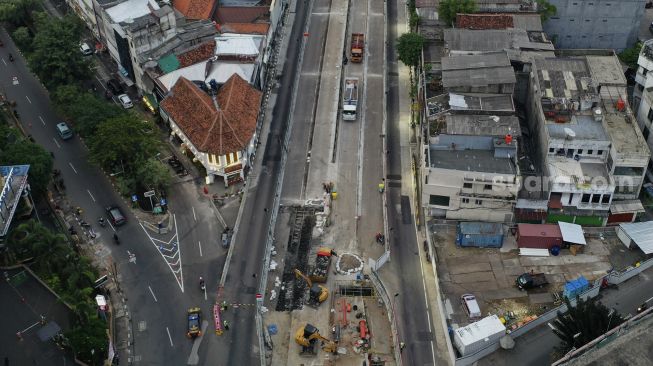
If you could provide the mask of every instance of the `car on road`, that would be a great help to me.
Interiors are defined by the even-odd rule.
[[[201,310],[199,307],[189,308],[187,315],[187,336],[190,338],[195,338],[201,335]]]
[[[64,122],[59,122],[56,126],[57,131],[59,135],[63,140],[67,140],[73,137],[73,132],[68,125]]]
[[[130,98],[127,94],[122,94],[118,96],[118,99],[123,108],[128,109],[133,107],[133,104]]]
[[[107,213],[110,221],[113,225],[118,226],[122,225],[126,223],[126,219],[122,212],[121,211],[117,206],[110,206],[106,208]]]
[[[82,54],[86,56],[91,55],[94,53],[94,52],[90,46],[86,43],[80,43],[80,50]]]
[[[106,84],[107,88],[112,94],[117,95],[124,93],[124,90],[121,85],[119,81],[115,79],[109,79]]]

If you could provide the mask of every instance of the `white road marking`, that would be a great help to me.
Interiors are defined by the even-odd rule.
[[[40,115],[39,118],[43,125],[45,126],[46,124],[44,120]]]
[[[167,334],[168,334],[171,347],[174,347],[171,336],[169,330],[169,329],[170,328],[166,327]]]
[[[204,334],[206,334],[206,328],[207,330],[209,324],[207,320],[203,320],[201,325],[202,329],[201,335],[194,340],[190,355],[189,356],[187,363],[187,365],[197,365],[199,362],[198,350],[201,343],[203,339]]]
[[[116,232],[116,231],[115,227],[110,223],[112,222],[107,221],[109,225],[114,232]]]
[[[201,257],[203,256],[202,251],[202,249],[201,242],[198,241],[199,252]]]
[[[78,173],[72,164],[73,163],[69,163],[70,166],[77,175]]]
[[[197,221],[196,214],[193,206],[191,207],[192,209],[193,216],[195,221]]]
[[[158,301],[153,291],[149,285],[148,288],[151,294],[154,299],[155,302],[159,302]]]
[[[27,95],[25,96],[27,100],[30,104],[32,103],[29,97]]]
[[[58,148],[62,148],[61,147],[56,139],[57,138],[53,138],[54,143],[55,143]]]
[[[104,88],[106,91],[106,88],[102,80],[96,75],[97,76],[95,76],[102,88]]]
[[[90,197],[92,198],[93,202],[96,202],[95,198],[93,196],[90,191],[90,190],[87,189],[87,191]]]
[[[5,62],[4,57],[2,60],[6,67],[6,65],[8,65],[6,61]]]

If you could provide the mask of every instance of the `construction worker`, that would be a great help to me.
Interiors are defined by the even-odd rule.
[[[221,309],[223,312],[228,310],[228,305],[225,300],[223,300],[221,305]]]
[[[381,182],[378,185],[378,187],[379,193],[383,193],[385,188],[385,179],[383,178]]]
[[[229,330],[229,322],[226,320],[223,321],[223,326],[225,330]]]

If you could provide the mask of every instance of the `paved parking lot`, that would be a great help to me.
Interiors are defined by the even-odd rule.
[[[563,250],[559,256],[539,257],[519,256],[515,238],[507,230],[502,248],[462,248],[455,245],[456,229],[454,225],[430,225],[431,233],[437,256],[437,268],[444,294],[445,310],[451,325],[463,326],[471,322],[460,305],[460,296],[469,292],[476,297],[483,316],[494,314],[506,317],[509,325],[523,320],[529,316],[542,314],[555,305],[554,293],[562,291],[566,282],[582,276],[591,281],[601,277],[612,269],[620,270],[644,258],[640,250],[629,250],[613,235],[586,239],[588,243],[581,254],[572,255],[569,250]],[[516,287],[515,281],[518,276],[529,271],[546,274],[549,284],[541,289],[522,291]]]
[[[48,322],[55,322],[64,330],[68,330],[71,325],[72,316],[66,307],[62,304],[45,288],[26,272],[19,270],[12,271],[2,271],[0,282],[0,322],[0,330],[0,360],[8,360],[9,365],[74,365],[72,358],[63,354],[52,341],[41,341],[37,333],[42,327],[39,316],[44,315]],[[22,340],[17,337],[17,331],[22,331]]]

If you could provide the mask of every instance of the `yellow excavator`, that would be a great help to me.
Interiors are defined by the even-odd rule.
[[[309,305],[314,306],[318,306],[325,301],[326,301],[329,295],[329,292],[327,288],[321,285],[313,283],[310,278],[297,269],[295,269],[296,278],[303,278],[306,282],[309,288],[310,293],[309,296]]]
[[[333,353],[337,353],[337,343],[321,335],[316,327],[307,323],[305,326],[298,329],[295,334],[295,340],[302,348],[299,355],[317,355],[317,345],[320,341],[322,344],[322,349],[326,352]]]

